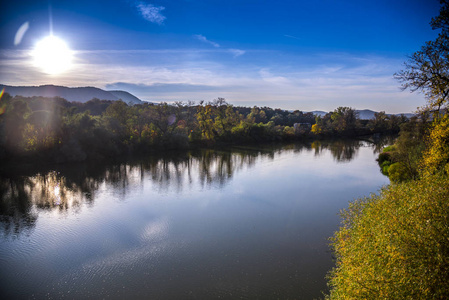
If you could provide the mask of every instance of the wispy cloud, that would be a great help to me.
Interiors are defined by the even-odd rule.
[[[301,39],[295,36],[284,34],[284,36],[290,38],[299,40]]]
[[[218,97],[224,97],[232,104],[250,106],[267,106],[308,111],[316,109],[330,111],[339,106],[348,106],[361,109],[368,108],[379,111],[383,110],[391,113],[410,112],[425,102],[423,95],[401,92],[392,74],[402,66],[402,58],[393,58],[366,55],[362,56],[340,53],[289,54],[269,50],[265,51],[251,51],[251,55],[240,56],[238,65],[234,63],[228,49],[165,49],[157,50],[110,50],[76,51],[76,59],[72,68],[66,73],[55,76],[43,74],[33,66],[32,57],[27,50],[0,50],[0,83],[10,85],[32,85],[51,84],[71,86],[94,86],[102,88],[127,90],[143,100],[156,101],[195,100],[211,100]],[[269,61],[274,57],[281,57],[282,60]]]
[[[246,51],[238,49],[228,49],[228,51],[232,54],[233,54],[234,57],[237,57],[242,55],[246,53]]]
[[[270,70],[266,69],[267,68],[262,68],[259,72],[259,74],[263,81],[264,81],[271,84],[279,86],[283,85],[287,85],[291,84],[291,83],[288,78],[287,78],[283,76],[276,76],[271,73]]]
[[[218,91],[220,88],[216,86],[197,84],[175,83],[158,83],[158,82],[150,84],[139,84],[123,82],[113,82],[115,83],[106,84],[105,87],[108,90],[124,90],[133,92],[138,93],[166,94],[193,92],[214,91]]]
[[[163,24],[163,23],[166,18],[161,12],[166,8],[162,6],[155,6],[155,5],[143,2],[137,2],[136,5],[137,8],[141,14],[146,20],[160,25]]]
[[[221,46],[217,43],[209,40],[204,36],[200,34],[196,34],[198,35],[194,35],[194,38],[198,39],[198,40],[211,45],[217,48]]]

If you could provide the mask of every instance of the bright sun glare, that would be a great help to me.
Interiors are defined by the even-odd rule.
[[[38,67],[44,72],[48,74],[54,75],[59,74],[69,69],[71,65],[72,57],[72,52],[63,40],[51,35],[43,39],[37,43],[35,48],[33,52],[34,64]]]

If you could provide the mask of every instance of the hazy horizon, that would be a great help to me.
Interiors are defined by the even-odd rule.
[[[306,110],[302,110],[301,108],[291,109],[286,109],[282,107],[269,107],[275,109],[280,109],[288,111],[292,111],[297,110],[307,113],[308,112],[321,112],[326,113],[334,111],[337,107],[333,109],[329,110],[318,109]],[[363,111],[367,110],[375,112],[379,112],[383,110],[378,111],[368,108],[351,107],[358,111]],[[388,111],[384,111],[385,113],[390,114],[406,114],[415,113],[415,111],[402,112],[398,113],[392,113]],[[165,101],[159,101],[155,98],[153,101],[149,101],[138,99],[144,102],[153,103],[162,103]],[[67,87],[70,88],[76,89],[79,88],[98,88],[93,86],[86,86],[84,87]],[[119,91],[123,91],[135,96],[127,91],[121,90],[111,90],[101,89],[107,92]],[[16,88],[31,87],[35,88],[41,86],[13,86]],[[226,101],[229,104],[235,106],[243,106],[245,105],[236,104]],[[51,96],[39,95],[32,95],[39,97],[47,97],[51,98]],[[194,104],[201,104],[197,100]],[[0,82],[0,87],[5,85]],[[18,96],[28,97],[30,96],[19,95]],[[8,89],[5,89],[5,92],[8,93]],[[74,100],[65,99],[69,101],[73,101]],[[99,99],[102,100],[109,100],[107,99]],[[264,107],[262,106],[255,105],[259,107]],[[49,86],[47,85],[40,85],[43,86]],[[64,86],[58,86],[61,87],[66,87]],[[97,97],[93,97],[93,99]],[[60,97],[64,98],[63,96]],[[110,100],[113,101],[115,100]]]
[[[125,90],[145,101],[210,101],[221,96],[235,106],[266,106],[291,110],[311,111],[316,110],[331,111],[340,106],[394,113],[412,112],[425,103],[424,95],[400,90],[400,84],[392,75],[401,69],[406,58],[438,34],[429,27],[430,19],[438,14],[439,1],[354,1],[285,1],[278,3],[263,1],[197,1],[193,0],[167,1],[81,1],[73,2],[26,1],[5,3],[3,9],[5,17],[0,21],[2,36],[0,43],[0,82],[6,85],[21,86],[54,84],[71,87],[92,86],[107,90]],[[49,66],[44,62],[36,63],[35,46],[51,33],[66,43],[73,57],[62,72],[49,74]]]

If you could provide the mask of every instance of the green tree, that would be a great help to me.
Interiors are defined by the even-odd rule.
[[[27,102],[21,99],[13,99],[10,106],[7,110],[5,114],[5,121],[4,121],[6,140],[6,146],[9,151],[15,152],[19,151],[20,152],[25,150],[24,147],[23,133],[26,125],[26,118],[31,112]]]
[[[110,105],[108,106],[105,112],[102,116],[106,124],[106,128],[110,131],[115,135],[121,140],[124,141],[129,137],[127,130],[127,121],[129,118],[128,109],[128,105],[122,101],[115,101]]]
[[[356,111],[352,108],[348,107],[339,107],[333,111],[330,115],[330,120],[329,125],[333,131],[342,134],[344,134],[349,132],[354,133],[358,126],[358,120]]]
[[[384,110],[380,112],[374,114],[374,118],[369,120],[368,125],[371,131],[376,132],[383,132],[387,130],[388,126],[388,122],[389,118],[386,114]]]
[[[128,118],[128,106],[125,102],[121,101],[115,101],[110,105],[108,106],[105,112],[105,116],[109,117],[119,122],[119,124],[123,124],[122,125],[126,124],[126,122]]]
[[[214,132],[213,124],[214,122],[213,118],[212,105],[210,104],[203,105],[203,103],[199,103],[201,104],[197,107],[197,119],[199,128],[201,131],[201,135],[203,139],[213,141],[216,135]]]
[[[394,163],[401,163],[394,168],[394,181],[403,180],[416,179],[419,172],[419,163],[422,157],[423,152],[425,148],[425,140],[427,129],[427,122],[425,117],[423,118],[413,117],[410,121],[401,125],[401,129],[399,136],[396,140],[394,150],[391,154]],[[407,172],[403,174],[399,174],[402,172]]]
[[[227,103],[224,98],[218,98],[213,101],[206,104],[200,103],[197,109],[197,119],[199,128],[202,134],[202,138],[206,140],[213,141],[220,139],[228,140],[233,131],[234,127],[241,123],[241,119],[238,113],[233,106]]]
[[[179,101],[174,103],[177,108],[176,112],[177,120],[183,121],[177,126],[182,130],[188,135],[190,135],[193,131],[197,129],[196,110],[196,105],[194,101],[188,101],[184,103],[184,102]]]

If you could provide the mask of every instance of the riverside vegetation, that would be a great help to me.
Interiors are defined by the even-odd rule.
[[[5,93],[1,99],[0,105],[3,112],[0,116],[0,158],[11,160],[35,160],[61,162],[108,159],[122,155],[169,149],[182,149],[201,146],[212,146],[217,144],[256,143],[302,140],[310,138],[322,138],[332,136],[351,137],[375,133],[397,133],[402,123],[409,122],[405,116],[387,115],[383,112],[376,113],[373,120],[360,120],[355,110],[348,107],[340,107],[322,117],[296,110],[292,112],[266,107],[234,107],[221,98],[208,103],[178,102],[172,105],[166,103],[156,104],[146,103],[132,106],[120,101],[109,101],[94,99],[86,103],[69,102],[62,98],[24,97],[18,96],[12,97]]]
[[[449,293],[449,165],[449,116],[447,112],[449,89],[449,2],[443,0],[440,15],[431,20],[432,27],[441,31],[435,41],[426,42],[422,49],[411,56],[404,70],[395,75],[406,89],[423,91],[429,98],[428,106],[415,118],[408,120],[379,113],[374,120],[367,121],[359,120],[353,109],[341,107],[321,118],[300,111],[290,112],[256,107],[250,108],[234,107],[221,99],[205,104],[182,103],[153,105],[149,104],[130,106],[121,101],[113,102],[93,100],[85,104],[70,103],[62,99],[26,98],[3,95],[0,106],[1,159],[36,157],[60,161],[80,161],[88,159],[109,158],[122,154],[149,151],[155,149],[186,148],[195,145],[209,145],[233,142],[264,142],[301,139],[311,137],[319,138],[332,135],[351,136],[402,129],[396,143],[379,156],[379,162],[383,172],[391,178],[391,184],[381,190],[380,194],[353,201],[342,213],[342,225],[331,240],[337,264],[328,276],[330,291],[327,299],[449,299]]]
[[[440,15],[432,19],[432,28],[441,30],[436,40],[428,42],[405,63],[406,69],[395,75],[402,82],[404,88],[424,91],[428,97],[428,106],[422,109],[421,120],[415,118],[401,126],[401,131],[396,142],[381,153],[378,160],[383,172],[390,177],[391,184],[381,190],[380,194],[353,201],[342,213],[342,226],[332,239],[332,244],[336,258],[336,265],[328,276],[330,292],[325,298],[332,299],[449,299],[449,293],[449,133],[449,117],[447,113],[449,86],[449,1],[441,1]]]

